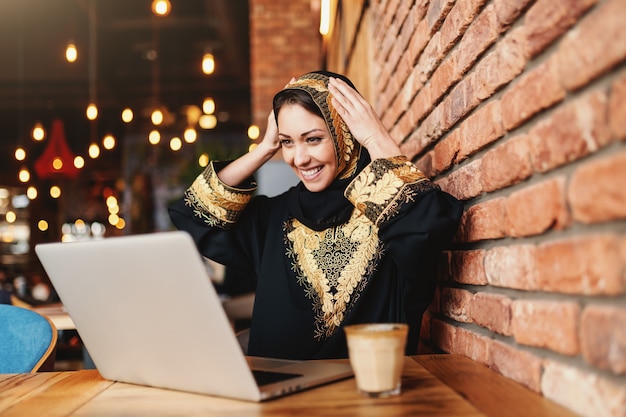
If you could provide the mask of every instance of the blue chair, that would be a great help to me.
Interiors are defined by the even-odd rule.
[[[57,330],[52,322],[47,318],[34,311],[25,308],[3,304],[0,308],[0,373],[19,373],[34,372],[42,370],[53,370],[55,353],[57,341]]]

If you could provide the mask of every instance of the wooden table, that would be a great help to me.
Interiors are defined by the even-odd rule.
[[[530,416],[570,417],[574,414],[479,364],[459,355],[425,355],[406,358],[401,396],[384,399],[369,399],[359,395],[353,378],[334,383],[263,403],[253,403],[121,383],[104,380],[95,370],[28,374],[0,375],[0,416],[92,417],[97,416],[262,416],[269,415],[277,417],[312,416],[436,416],[454,417],[495,416],[501,417]]]

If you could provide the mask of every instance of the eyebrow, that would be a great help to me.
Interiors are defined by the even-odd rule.
[[[319,128],[314,128],[310,130],[302,133],[299,137],[303,137],[315,132],[324,132],[324,130]],[[290,136],[286,134],[278,132],[280,133],[278,135],[283,137],[290,138]]]

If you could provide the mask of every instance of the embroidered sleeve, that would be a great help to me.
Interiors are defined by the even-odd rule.
[[[404,156],[378,159],[373,161],[350,183],[345,192],[345,196],[353,203],[355,207],[377,226],[387,221],[397,214],[402,206],[413,201],[416,196],[426,191],[437,187],[412,163]]]
[[[195,216],[211,227],[216,227],[224,229],[231,227],[237,220],[251,198],[256,187],[254,183],[250,183],[251,188],[239,188],[231,187],[223,183],[216,174],[216,169],[212,161],[203,172],[197,177],[189,188],[185,191],[185,204],[191,207]]]

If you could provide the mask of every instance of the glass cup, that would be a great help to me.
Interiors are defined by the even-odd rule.
[[[354,372],[358,390],[367,397],[386,397],[399,394],[401,389],[401,376],[404,360],[406,342],[409,325],[393,323],[370,323],[345,326],[350,363]]]

